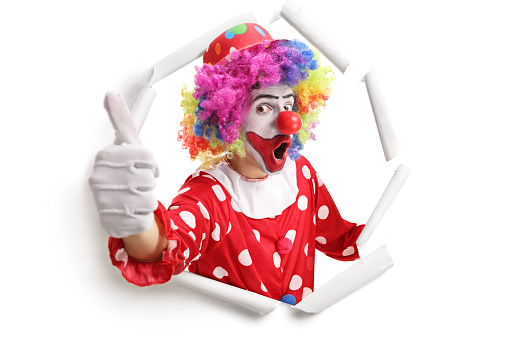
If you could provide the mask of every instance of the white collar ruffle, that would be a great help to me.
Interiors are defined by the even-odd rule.
[[[296,167],[295,161],[287,159],[284,167],[280,173],[274,175],[270,175],[264,179],[254,180],[246,178],[241,175],[237,172],[227,163],[223,162],[210,169],[204,171],[218,180],[225,188],[231,196],[233,201],[243,214],[254,219],[273,218],[281,214],[284,210],[295,202],[298,194]]]

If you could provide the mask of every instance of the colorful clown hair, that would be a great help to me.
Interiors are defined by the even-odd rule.
[[[184,109],[184,118],[181,123],[178,140],[182,142],[183,148],[188,149],[192,160],[201,159],[205,168],[217,161],[222,160],[225,154],[230,157],[235,153],[245,156],[244,139],[239,131],[248,113],[251,102],[250,90],[257,88],[263,88],[279,84],[288,85],[294,92],[296,99],[293,110],[301,116],[303,124],[299,132],[293,136],[288,155],[293,160],[298,158],[306,140],[315,138],[312,130],[319,121],[318,117],[321,109],[325,104],[332,90],[332,81],[334,77],[331,67],[319,66],[319,55],[300,41],[276,40],[262,43],[243,50],[234,51],[227,57],[229,61],[223,65],[204,65],[196,69],[194,91],[188,91],[185,87],[182,92],[183,99],[181,105]]]

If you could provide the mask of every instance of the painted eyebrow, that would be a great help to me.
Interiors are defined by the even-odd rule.
[[[260,94],[262,95],[258,95],[253,101],[257,101],[257,100],[265,98],[272,99],[279,99],[279,96],[275,96],[266,94]]]
[[[263,98],[274,99],[279,99],[279,96],[275,96],[266,94],[260,94],[262,95],[258,95],[253,101],[253,102]],[[282,96],[283,100],[284,99],[295,97],[294,93]]]

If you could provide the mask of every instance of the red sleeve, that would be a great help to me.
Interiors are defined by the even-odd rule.
[[[316,235],[315,242],[316,248],[324,253],[328,256],[338,260],[347,261],[355,260],[359,258],[359,254],[356,242],[362,231],[365,225],[360,225],[344,220],[341,216],[335,203],[326,187],[312,166],[308,162],[309,170],[309,174],[313,180],[314,195],[316,211],[315,209]]]
[[[202,176],[203,172],[196,176],[189,177],[172,202],[167,211],[160,202],[154,213],[160,220],[164,227],[168,245],[161,259],[149,262],[138,261],[128,256],[121,239],[110,238],[109,243],[110,257],[113,265],[119,268],[126,280],[138,286],[146,286],[164,283],[170,280],[172,275],[181,273],[189,264],[207,252],[212,250],[218,246],[226,231],[225,227],[217,227],[216,219],[224,219],[229,212],[226,202],[220,199],[224,196],[224,189],[210,176],[206,177]]]
[[[109,246],[110,258],[113,265],[119,268],[125,279],[129,282],[139,286],[148,286],[156,284],[161,284],[169,281],[175,270],[179,268],[179,262],[182,261],[175,249],[179,247],[180,240],[176,238],[172,239],[168,238],[168,248],[164,251],[161,259],[149,262],[139,261],[129,256],[125,250],[123,244],[122,239],[114,238],[110,237],[108,245]],[[164,217],[165,209],[160,202],[158,208],[154,213],[162,221]]]

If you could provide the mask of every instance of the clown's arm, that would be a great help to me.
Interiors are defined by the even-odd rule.
[[[198,174],[187,179],[167,210],[160,202],[154,213],[157,224],[145,233],[121,239],[111,237],[109,243],[110,257],[113,265],[119,268],[126,280],[139,286],[145,286],[164,283],[170,280],[172,276],[180,273],[195,260],[218,247],[228,230],[224,228],[218,229],[215,217],[226,219],[230,209],[226,202],[222,203],[208,195],[199,194],[204,191],[213,191],[213,187],[216,183],[209,177]],[[143,247],[142,255],[146,254],[145,250],[152,248],[155,238],[167,243],[163,249],[156,247],[160,257],[143,261],[134,256],[133,248]],[[155,237],[156,233],[160,237]],[[153,232],[152,236],[148,233]]]
[[[314,199],[315,210],[316,235],[315,244],[316,248],[328,256],[338,260],[345,261],[355,260],[359,258],[359,253],[357,245],[357,240],[361,234],[364,228],[365,224],[356,224],[343,219],[341,216],[335,203],[323,182],[313,168],[309,163],[310,175],[316,184]]]
[[[180,273],[189,263],[186,259],[193,259],[200,254],[204,240],[209,234],[211,220],[205,220],[200,212],[200,207],[206,208],[207,201],[197,204],[196,198],[181,194],[175,200],[180,206],[178,211],[167,211],[156,199],[153,193],[158,170],[154,157],[148,149],[142,146],[129,111],[122,97],[108,92],[105,105],[115,130],[116,137],[115,144],[108,147],[98,153],[93,172],[89,181],[94,197],[101,224],[111,236],[109,242],[110,256],[113,264],[120,268],[127,280],[138,285],[144,286],[168,281],[172,274]],[[190,227],[181,216],[183,211],[197,216]],[[207,179],[203,178],[186,184],[203,184]],[[205,235],[198,238],[191,235],[191,226],[196,234]]]
[[[145,232],[132,235],[122,238],[123,245],[127,253],[133,258],[140,261],[152,261],[161,258],[164,251],[167,247],[168,242],[164,232],[164,226],[160,220],[156,217],[154,217],[154,221],[151,227]]]

